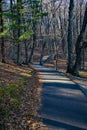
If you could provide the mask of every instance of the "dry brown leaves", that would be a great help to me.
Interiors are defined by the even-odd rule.
[[[41,89],[41,85],[40,85],[38,80],[36,71],[29,67],[24,65],[22,66],[17,66],[17,65],[13,63],[7,64],[0,63],[0,82],[2,82],[6,84],[13,83],[17,83],[21,77],[21,79],[23,78],[27,80],[27,84],[21,87],[24,87],[24,93],[22,97],[22,102],[20,106],[20,109],[15,113],[11,113],[11,117],[7,123],[7,130],[36,130],[34,129],[42,130],[46,130],[46,126],[44,129],[44,125],[41,122],[41,118],[39,116],[37,112],[40,106],[40,99]]]

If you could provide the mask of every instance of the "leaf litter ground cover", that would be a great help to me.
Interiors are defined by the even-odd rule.
[[[9,130],[31,130],[39,128],[37,129],[40,130],[46,130],[46,126],[43,125],[41,121],[41,119],[37,112],[41,104],[40,102],[41,86],[38,80],[36,71],[29,67],[24,65],[22,66],[17,66],[17,65],[13,63],[7,64],[0,63],[0,130],[4,129]]]

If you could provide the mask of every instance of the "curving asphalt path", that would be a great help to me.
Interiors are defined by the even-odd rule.
[[[40,82],[42,82],[42,106],[39,111],[43,120],[44,124],[45,124],[48,126],[49,130],[87,130],[87,98],[81,90],[79,86],[74,83],[68,78],[63,74],[56,71],[52,69],[47,68],[39,65],[33,65],[34,68],[39,72],[38,74]]]

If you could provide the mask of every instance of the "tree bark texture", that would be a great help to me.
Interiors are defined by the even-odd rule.
[[[2,57],[2,62],[5,63],[5,51],[4,40],[4,36],[2,36],[0,37],[1,45],[1,57],[2,55],[1,59]],[[0,32],[3,33],[3,23],[2,10],[2,0],[0,0],[0,23],[1,27]]]
[[[68,29],[68,40],[67,38],[68,42],[68,62],[67,69],[67,73],[72,73],[73,62],[74,58],[73,53],[73,37],[72,39],[73,33],[73,18],[74,4],[74,0],[70,0],[69,14],[69,18]]]
[[[80,59],[82,52],[84,42],[83,39],[84,41],[84,36],[86,28],[87,22],[87,1],[86,3],[86,7],[84,15],[83,23],[82,28],[80,32],[80,34],[77,39],[76,46],[76,57],[75,64],[73,68],[73,74],[78,75],[78,72],[80,67],[80,63],[81,57]]]
[[[20,10],[22,7],[22,1],[21,0],[17,0],[17,8],[18,18],[18,22],[17,20],[19,27],[21,23],[21,17]],[[21,45],[18,39],[17,51],[17,64],[20,65],[22,64],[21,57]],[[21,33],[20,26],[18,29],[18,38],[20,37]],[[20,4],[19,5],[19,3],[20,3]]]
[[[29,60],[29,64],[31,62],[34,54],[35,45],[36,41],[36,35],[35,30],[36,28],[34,22],[33,24],[33,33],[34,31],[33,38],[33,43],[30,55]]]

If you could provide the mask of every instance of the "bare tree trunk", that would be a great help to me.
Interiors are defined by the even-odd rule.
[[[35,46],[36,40],[36,21],[32,21],[32,26],[33,34],[32,38],[33,36],[33,43],[30,55],[28,62],[30,63],[32,61],[34,53]],[[34,6],[32,9],[32,18],[35,18],[37,12],[36,11],[37,9],[36,4],[34,5],[34,1],[30,0],[31,6]]]
[[[72,36],[73,36],[72,32],[73,34],[73,16],[74,4],[74,0],[70,0],[69,14],[69,18],[68,31],[68,62],[67,69],[67,73],[72,73],[73,63],[74,58],[73,60],[74,57],[73,54],[73,41],[72,43],[73,39]]]
[[[83,0],[81,0],[80,3],[80,30],[81,32],[82,22],[82,18],[83,20],[82,14],[82,10]],[[83,66],[82,62],[82,59],[85,59],[83,58],[84,54],[84,49],[83,47],[82,51],[80,63],[80,69],[82,69],[82,64]]]
[[[52,4],[53,6],[53,10],[52,14],[53,22],[53,37],[55,50],[55,68],[57,71],[57,66],[58,62],[57,64],[58,60],[58,43],[56,41],[56,29],[55,25],[56,23],[56,19],[55,6],[55,2],[54,0]]]
[[[5,63],[5,50],[4,41],[4,37],[2,36],[0,37],[1,43],[1,50],[2,62]],[[2,0],[0,0],[0,23],[1,27],[0,32],[3,33],[3,24],[2,11]]]
[[[66,43],[67,39],[66,40],[67,35],[66,37],[67,33],[65,36],[65,32],[67,32],[66,28],[67,24],[65,18],[65,7],[64,9],[64,19],[62,19],[61,15],[62,17],[61,13],[61,9],[59,9],[59,17],[61,30],[61,36],[62,48],[64,56],[66,57],[67,53],[67,41]]]
[[[12,35],[14,39],[13,41],[12,39],[12,60],[15,61],[16,61],[15,46],[15,30],[13,28],[12,33]],[[13,7],[13,0],[10,0],[10,10],[13,17],[14,12]],[[12,23],[12,20],[11,21]]]
[[[26,40],[24,41],[25,43],[25,64],[28,65],[28,44]]]
[[[22,64],[21,57],[21,46],[19,41],[18,39],[17,51],[17,64],[20,65]],[[20,10],[22,7],[22,1],[21,0],[17,0],[17,6],[18,20],[18,25],[22,24],[21,23],[21,19]],[[21,31],[19,26],[18,31],[18,38],[20,37]],[[20,4],[19,5],[19,3],[20,3]]]
[[[82,51],[84,42],[83,41],[86,28],[87,22],[87,1],[86,3],[86,7],[84,16],[82,28],[80,32],[80,34],[77,39],[76,46],[76,57],[75,64],[73,68],[73,74],[78,75],[78,74],[80,67],[80,63]]]
[[[33,33],[34,31],[33,36],[33,43],[30,55],[29,59],[29,63],[30,63],[33,57],[34,53],[35,46],[36,40],[36,31],[35,33],[36,29],[36,24],[37,23],[33,22]]]

